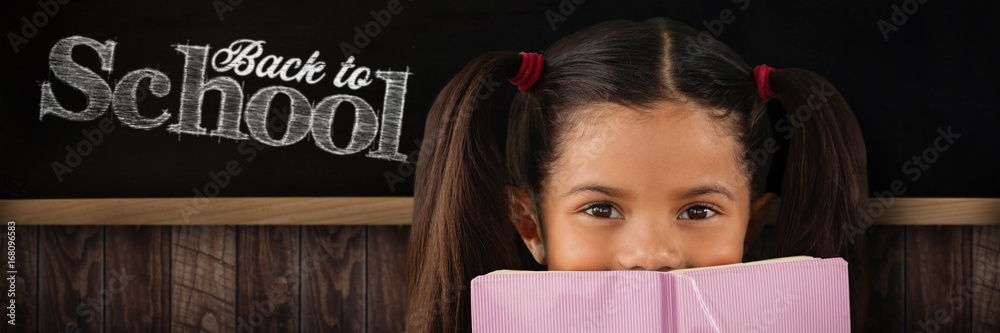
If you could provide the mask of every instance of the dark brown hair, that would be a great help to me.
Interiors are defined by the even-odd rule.
[[[762,160],[751,155],[764,150],[766,140],[775,140],[766,104],[759,98],[751,67],[730,47],[686,25],[664,18],[656,18],[641,22],[618,20],[601,23],[563,38],[544,51],[545,63],[540,79],[531,89],[515,94],[507,118],[506,156],[500,152],[499,140],[491,131],[491,107],[494,103],[492,84],[514,76],[522,58],[515,52],[491,52],[474,59],[450,81],[435,99],[425,124],[425,140],[417,161],[413,220],[408,257],[407,332],[466,332],[471,330],[469,286],[473,277],[499,269],[543,269],[531,256],[512,223],[509,187],[519,188],[534,197],[535,210],[540,222],[541,186],[559,152],[562,135],[580,116],[579,107],[596,102],[613,102],[641,111],[660,101],[692,102],[709,110],[737,139],[744,153],[739,157],[754,200],[765,192],[772,153]],[[862,242],[852,242],[844,226],[860,225],[867,198],[866,155],[860,129],[848,104],[825,78],[803,69],[775,69],[770,80],[777,100],[785,110],[807,112],[787,142],[788,159],[781,189],[782,196],[774,243],[769,245],[771,256],[808,255],[819,257],[844,257],[850,264],[853,311],[863,315],[866,298]],[[861,315],[852,315],[855,328],[864,323]],[[816,97],[816,91],[829,92]]]

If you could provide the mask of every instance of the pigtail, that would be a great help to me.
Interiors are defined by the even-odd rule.
[[[868,183],[866,169],[866,150],[861,131],[853,112],[839,92],[826,80],[814,72],[800,69],[776,69],[771,75],[771,86],[776,98],[785,109],[787,117],[776,122],[775,131],[788,139],[787,162],[781,188],[782,195],[772,251],[772,256],[807,255],[819,257],[843,257],[848,262],[851,283],[852,325],[855,331],[861,330],[867,309],[867,262],[863,238],[851,231],[864,224],[864,211],[867,206]]]
[[[471,330],[470,282],[473,277],[498,269],[521,267],[523,254],[517,247],[523,244],[509,218],[509,200],[505,190],[510,182],[510,175],[490,127],[490,108],[495,89],[507,89],[507,81],[517,70],[522,58],[515,52],[494,52],[476,58],[454,77],[438,95],[429,112],[416,169],[416,182],[414,192],[414,210],[409,247],[407,271],[407,332],[466,332]]]

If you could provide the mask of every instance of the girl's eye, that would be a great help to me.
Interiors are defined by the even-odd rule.
[[[702,205],[698,205],[687,208],[678,218],[681,219],[696,220],[705,219],[715,215],[717,213],[710,208]]]
[[[588,214],[596,217],[603,218],[623,218],[622,214],[610,204],[606,203],[597,203],[589,206],[585,211]]]

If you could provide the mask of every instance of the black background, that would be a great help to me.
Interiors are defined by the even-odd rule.
[[[0,92],[0,198],[186,197],[212,181],[208,173],[224,170],[229,161],[238,161],[242,171],[220,190],[219,196],[408,196],[413,194],[413,175],[391,188],[384,174],[411,170],[409,165],[364,157],[366,152],[345,156],[330,154],[316,147],[311,137],[287,147],[266,147],[250,163],[238,151],[239,141],[166,132],[166,126],[176,123],[184,57],[173,49],[174,44],[210,45],[210,54],[238,39],[265,40],[264,53],[306,59],[315,50],[327,64],[325,80],[313,85],[206,71],[207,77],[227,75],[244,84],[245,98],[264,86],[283,85],[298,89],[314,103],[331,94],[356,94],[380,111],[385,87],[381,79],[356,92],[330,84],[343,58],[339,44],[353,42],[355,31],[374,19],[369,12],[385,10],[387,2],[273,1],[244,0],[220,18],[211,1],[69,1],[15,54],[6,37],[2,46],[3,77]],[[744,12],[732,1],[619,2],[590,0],[572,6],[576,9],[553,29],[544,12],[560,12],[560,1],[401,1],[402,8],[356,57],[356,63],[374,70],[411,70],[406,97],[400,153],[416,152],[429,105],[443,85],[473,57],[491,50],[540,51],[560,38],[586,26],[609,19],[642,19],[663,15],[704,30],[703,21],[717,19],[725,8],[734,11],[735,21],[724,28],[719,38],[742,54],[749,65],[810,68],[829,79],[854,107],[866,139],[871,191],[885,191],[897,178],[906,184],[905,197],[1000,197],[1000,130],[1000,111],[996,101],[997,53],[988,52],[997,41],[996,10],[985,1],[977,3],[928,0],[885,40],[876,22],[892,22],[893,6],[904,1],[752,1]],[[40,83],[51,80],[57,97],[69,110],[83,109],[85,97],[52,76],[47,55],[57,40],[75,35],[117,43],[113,73],[94,70],[113,86],[126,72],[149,67],[165,72],[172,82],[170,94],[163,98],[149,96],[139,103],[140,112],[149,116],[167,108],[173,117],[162,126],[146,131],[121,126],[111,111],[94,122],[75,122],[52,116],[39,120]],[[60,182],[52,168],[52,162],[66,162],[66,146],[76,146],[84,137],[81,131],[97,129],[105,116],[115,120],[115,129]],[[948,127],[963,136],[914,181],[902,165],[932,146],[939,131]],[[22,32],[22,17],[30,18],[41,9],[36,1],[7,1],[2,11],[3,34]],[[218,111],[218,93],[207,94],[202,126],[214,130]],[[94,51],[77,47],[73,59],[93,70],[98,68]],[[334,133],[349,132],[353,116],[341,109],[335,119]],[[348,138],[341,133],[335,140],[342,147]],[[288,101],[278,98],[274,110]],[[503,98],[514,91],[507,85]]]

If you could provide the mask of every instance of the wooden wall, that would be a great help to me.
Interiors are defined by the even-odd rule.
[[[876,226],[867,234],[870,260],[872,286],[868,328],[871,332],[1000,332],[1000,226],[912,226],[902,227]]]
[[[5,332],[403,332],[407,226],[17,226],[17,327],[4,325]],[[866,233],[871,259],[871,299],[866,331],[876,332],[1000,332],[1000,226],[875,226]]]
[[[3,325],[6,332],[393,332],[403,331],[405,284],[405,253],[409,227],[395,226],[25,226],[18,227],[17,258],[21,267],[17,275],[17,329]]]

